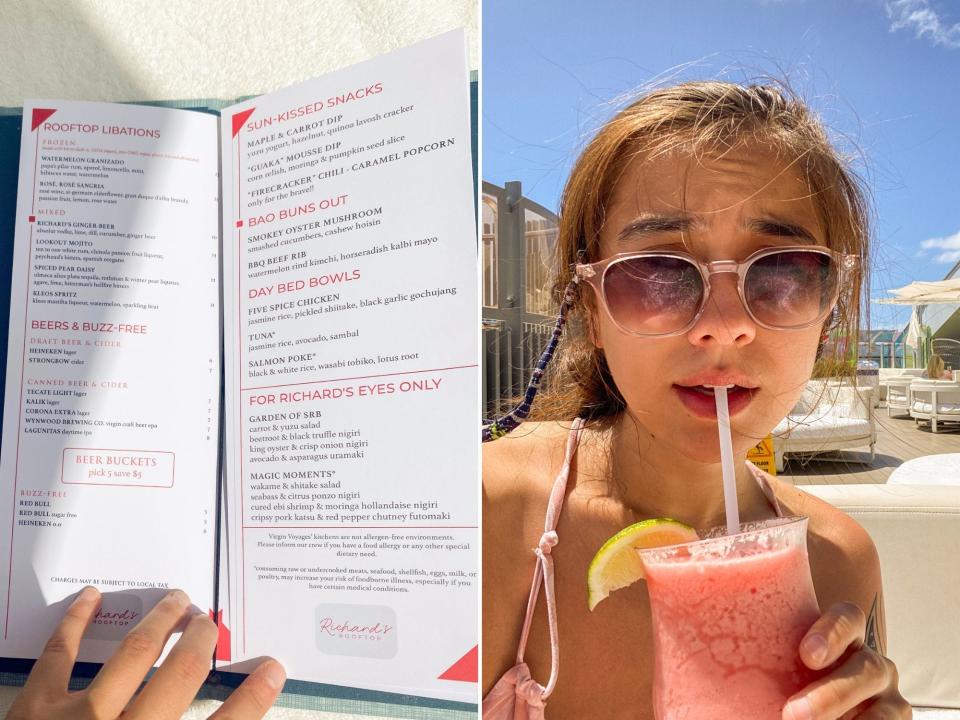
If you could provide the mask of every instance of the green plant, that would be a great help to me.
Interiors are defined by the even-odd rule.
[[[853,361],[830,357],[824,357],[817,360],[814,365],[811,375],[812,378],[850,378],[856,375],[855,365]]]

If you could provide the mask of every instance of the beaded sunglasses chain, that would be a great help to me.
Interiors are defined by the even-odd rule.
[[[580,278],[575,273],[565,290],[551,338],[540,357],[532,374],[521,402],[506,414],[483,426],[481,436],[482,442],[488,442],[504,436],[520,425],[528,416],[548,365],[554,354],[566,323],[568,311],[575,301]]]

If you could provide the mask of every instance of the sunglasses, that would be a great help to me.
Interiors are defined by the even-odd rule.
[[[824,321],[834,308],[845,279],[857,265],[858,256],[836,253],[826,248],[806,246],[786,246],[762,249],[742,261],[720,260],[705,263],[684,252],[648,251],[618,254],[599,262],[575,265],[575,275],[593,287],[613,323],[622,331],[630,335],[660,337],[685,333],[693,327],[703,312],[711,291],[710,276],[719,273],[738,274],[737,290],[744,307],[754,322],[764,328],[778,330],[800,330]]]

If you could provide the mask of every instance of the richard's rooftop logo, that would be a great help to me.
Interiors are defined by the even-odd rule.
[[[326,617],[319,621],[319,631],[334,637],[347,637],[351,639],[380,641],[394,629],[391,625],[382,625],[378,622],[373,625],[357,625],[347,621],[339,622],[330,617]]]
[[[102,596],[101,606],[91,623],[84,638],[107,640],[117,640],[121,638],[135,625],[139,622],[143,615],[143,603],[140,597],[131,593],[108,593]]]
[[[101,609],[96,614],[92,622],[96,624],[107,625],[115,625],[126,626],[132,624],[139,619],[141,613],[129,609],[125,609],[120,611],[106,612]]]
[[[346,604],[322,604],[317,607],[315,612],[316,624],[315,629],[316,645],[319,651],[329,654],[379,658],[393,658],[397,651],[397,626],[396,615],[392,608],[385,606]]]

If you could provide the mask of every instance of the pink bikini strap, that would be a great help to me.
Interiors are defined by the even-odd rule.
[[[775,510],[777,517],[783,517],[783,511],[765,473],[757,467],[751,461],[746,461],[762,491]]]
[[[552,693],[557,680],[559,665],[559,647],[554,582],[554,568],[550,550],[557,544],[559,539],[555,530],[564,501],[571,463],[576,452],[584,421],[578,417],[572,424],[568,437],[564,463],[554,482],[550,495],[545,520],[545,530],[534,552],[537,558],[534,574],[516,660],[517,664],[522,663],[539,591],[542,579],[545,592],[549,627],[551,650],[551,671],[549,680],[542,694],[543,701]]]

